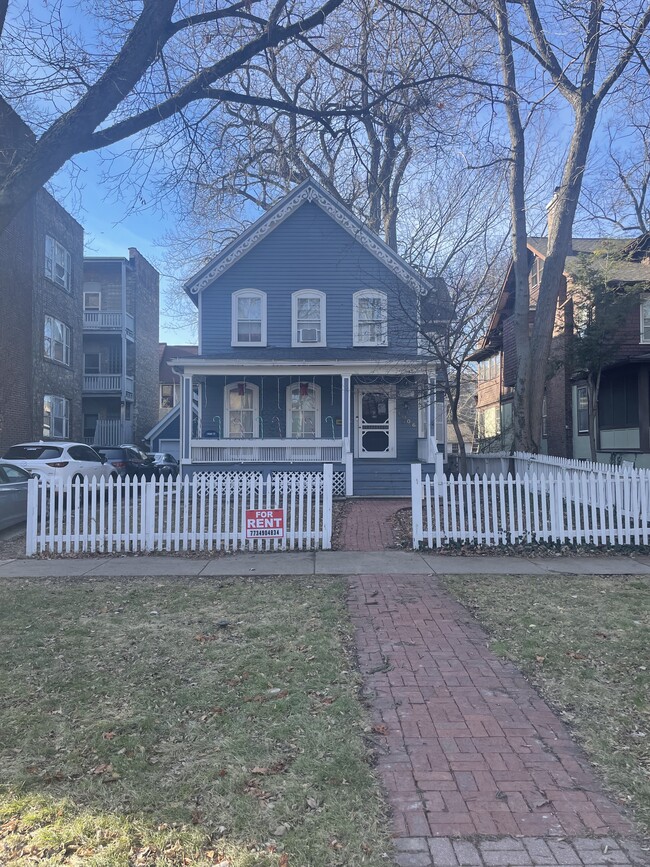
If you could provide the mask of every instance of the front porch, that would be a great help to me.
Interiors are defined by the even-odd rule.
[[[415,372],[413,362],[403,370],[395,361],[386,369],[374,364],[373,372],[322,370],[323,365],[297,365],[287,369],[279,362],[277,372],[267,370],[226,371],[184,374],[182,390],[180,452],[183,473],[206,471],[240,471],[248,466],[257,471],[292,471],[321,468],[324,463],[334,464],[335,473],[345,473],[344,495],[395,495],[398,487],[408,490],[410,463],[420,461],[433,469],[442,467],[443,454],[436,436],[437,422],[444,413],[444,404],[436,401],[435,374],[419,363]],[[193,359],[193,368],[205,359]],[[194,410],[190,399],[194,394]]]

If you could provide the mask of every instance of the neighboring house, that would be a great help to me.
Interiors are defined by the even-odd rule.
[[[83,228],[49,193],[42,188],[21,210],[0,238],[0,452],[17,442],[46,438],[79,439],[82,432],[81,392]],[[34,141],[34,135],[19,117],[4,104],[0,108],[0,161],[11,164],[19,139]]]
[[[98,445],[119,445],[123,443],[142,443],[147,432],[158,419],[159,389],[158,379],[159,359],[158,326],[159,296],[159,273],[135,248],[129,248],[129,257],[90,257],[83,260],[83,435],[86,442]]]
[[[410,489],[410,463],[419,460],[432,469],[443,465],[437,439],[435,393],[436,365],[419,351],[417,311],[425,308],[433,321],[436,296],[444,304],[444,289],[432,286],[322,188],[309,179],[278,203],[187,282],[185,289],[199,310],[199,352],[195,358],[177,357],[168,362],[181,373],[181,400],[177,417],[170,413],[167,431],[162,421],[150,437],[153,448],[180,421],[180,457],[184,472],[249,468],[262,471],[318,469],[326,462],[334,463],[339,487],[348,494],[371,495],[407,494]]]
[[[606,269],[608,285],[620,287],[646,285],[650,290],[650,234],[635,240],[574,238],[566,263],[563,283],[559,297],[542,414],[541,452],[565,457],[590,459],[588,390],[582,374],[572,369],[570,351],[572,337],[586,310],[572,278],[583,257],[600,256],[605,250],[610,253]],[[639,466],[650,466],[650,296],[642,292],[620,333],[616,357],[602,374],[599,398],[597,441],[598,459],[608,462],[631,458]],[[478,362],[478,391],[475,442],[480,450],[509,450],[512,445],[512,409],[517,363],[514,329],[514,279],[511,262],[486,335],[472,358]],[[529,255],[530,317],[532,323],[547,246],[547,238],[528,238]]]
[[[171,359],[197,356],[198,347],[194,345],[170,345],[166,343],[159,343],[159,420],[165,417],[171,409],[175,407],[180,401],[180,376],[169,363]]]

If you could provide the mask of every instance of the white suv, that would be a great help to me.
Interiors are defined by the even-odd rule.
[[[82,443],[70,442],[42,442],[37,442],[18,444],[10,447],[0,460],[0,464],[10,463],[42,478],[63,480],[81,478],[113,479],[118,476],[111,464],[105,463],[104,459],[92,448]]]

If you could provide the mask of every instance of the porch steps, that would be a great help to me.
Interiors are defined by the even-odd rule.
[[[410,463],[401,463],[366,459],[364,460],[355,460],[353,467],[353,495],[363,497],[406,497],[411,495],[411,476]]]

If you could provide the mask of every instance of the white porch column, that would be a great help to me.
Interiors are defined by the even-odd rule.
[[[181,378],[181,396],[180,419],[180,455],[182,464],[190,463],[191,459],[192,422],[193,410],[192,379],[191,375],[187,375],[183,374]]]
[[[353,492],[353,457],[351,445],[351,375],[342,375],[342,427],[343,449],[343,459],[345,466],[345,474],[346,496],[352,496]]]
[[[437,395],[436,386],[436,374],[428,374],[427,379],[427,390],[428,394],[427,409],[427,428],[428,450],[427,463],[435,463],[438,452],[438,432],[436,428],[436,399]]]

